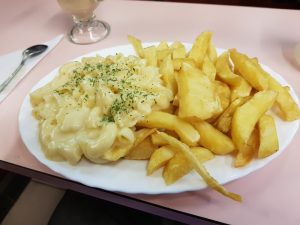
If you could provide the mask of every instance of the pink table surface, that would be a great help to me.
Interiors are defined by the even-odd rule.
[[[45,57],[0,105],[0,141],[1,145],[0,160],[41,172],[52,175],[57,175],[37,161],[27,150],[21,140],[18,130],[18,112],[24,97],[36,82],[52,70],[66,61],[92,51],[123,44],[127,44],[127,34],[135,35],[145,42],[162,40],[192,42],[201,31],[210,30],[214,32],[214,41],[217,47],[224,48],[234,47],[252,56],[256,56],[265,64],[269,66],[282,75],[295,89],[298,96],[300,96],[300,69],[291,61],[291,49],[300,39],[300,12],[295,10],[285,10],[227,6],[196,4],[164,3],[136,1],[116,1],[108,0],[103,2],[96,12],[98,17],[108,22],[111,26],[111,32],[108,38],[96,44],[83,46],[71,44],[65,37],[51,53]],[[299,149],[300,141],[300,132],[298,131],[295,137],[284,153],[265,167],[243,178],[227,184],[226,188],[243,196],[243,203],[236,203],[211,190],[198,191],[171,195],[129,195],[132,197],[169,208],[227,223],[234,224],[300,224],[300,175],[300,153]],[[1,30],[0,41],[0,55],[38,43],[52,39],[56,35],[67,32],[72,24],[70,17],[61,11],[56,1],[42,0],[13,0],[0,2],[0,26]]]

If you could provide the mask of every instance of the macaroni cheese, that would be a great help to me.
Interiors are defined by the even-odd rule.
[[[146,66],[146,61],[133,56],[125,57],[121,54],[104,58],[99,56],[84,58],[79,62],[68,63],[60,68],[58,76],[51,82],[30,94],[30,98],[33,109],[33,115],[39,122],[39,138],[46,157],[52,160],[67,161],[72,164],[78,163],[83,156],[96,163],[100,163],[117,160],[125,155],[133,145],[135,138],[135,125],[153,110],[159,110],[169,107],[170,102],[173,98],[171,91],[163,86],[157,67]],[[118,156],[111,157],[113,151],[119,151]]]

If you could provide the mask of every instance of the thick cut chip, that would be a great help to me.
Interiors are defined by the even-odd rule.
[[[211,80],[198,69],[184,63],[180,72],[176,78],[178,86],[179,111],[178,113],[179,117],[184,118],[191,118],[195,117],[204,120],[208,119],[212,117],[222,111],[222,107],[220,101],[216,92],[215,91],[215,86]]]
[[[151,47],[144,48],[144,58],[146,59],[147,63],[147,65],[151,66],[155,66],[156,68],[157,64],[157,56],[156,47],[154,46],[149,46]]]
[[[127,159],[146,159],[150,158],[151,155],[154,150],[157,149],[157,146],[152,143],[150,135],[151,135],[157,130],[155,129],[151,129],[143,128],[145,129],[141,129],[136,132],[135,133],[135,141],[132,148],[131,148],[129,153],[124,157]]]
[[[124,157],[130,153],[133,149],[134,148],[143,142],[144,139],[153,133],[156,129],[142,129],[138,131],[137,131],[135,135],[135,141],[133,144],[129,143],[125,144],[127,145],[122,144],[114,146],[112,149],[104,153],[103,158],[104,160],[111,161],[116,161]]]
[[[128,35],[128,41],[132,44],[134,49],[136,53],[140,58],[144,58],[144,50],[142,46],[142,44],[140,40],[130,35]]]
[[[182,43],[178,42],[174,42],[171,46],[172,50],[173,48],[172,57],[173,59],[184,58],[186,57],[186,51],[185,47]]]
[[[147,175],[151,175],[152,173],[165,165],[175,154],[175,152],[170,145],[166,145],[168,146],[164,146],[154,151],[149,160],[147,168]]]
[[[214,64],[215,64],[218,57],[217,51],[216,48],[213,43],[212,40],[211,40],[209,44],[209,46],[207,50],[207,54],[210,59],[213,63]]]
[[[110,161],[117,161],[121,158],[122,158],[127,155],[132,147],[132,145],[128,145],[124,146],[117,146],[110,150],[104,153],[105,154],[101,157],[105,160]]]
[[[213,81],[215,80],[216,73],[216,69],[213,63],[209,57],[207,56],[205,56],[203,61],[202,68],[202,72],[209,77],[210,80]]]
[[[224,52],[223,54],[219,56],[216,62],[217,78],[219,79],[230,86],[232,90],[231,99],[231,101],[233,101],[237,98],[242,97],[249,96],[252,88],[244,78],[240,76],[233,73],[231,67],[229,60],[229,56],[228,52]]]
[[[217,129],[224,133],[230,132],[231,126],[232,117],[236,109],[243,104],[248,100],[251,98],[249,97],[246,97],[242,98],[238,98],[234,100],[218,118],[215,122],[214,125]]]
[[[173,63],[171,57],[171,55],[167,55],[169,56],[165,57],[160,65],[160,66],[159,70],[162,75],[162,79],[164,80],[165,84],[165,86],[171,90],[174,96],[175,95],[177,94],[177,83],[174,74],[174,68]]]
[[[278,81],[277,81],[262,68],[258,63],[259,62],[254,62],[256,66],[261,72],[261,73],[265,75],[269,82],[269,90],[273,90],[278,92],[278,95],[276,99],[276,103],[280,110],[278,114],[283,120],[290,121],[300,119],[300,109],[299,107],[292,97],[289,92],[289,88],[280,85]]]
[[[141,144],[141,142],[149,136],[153,134],[156,130],[157,129],[150,129],[144,128],[142,129],[141,129],[136,132],[135,133],[135,140],[133,146],[134,147],[135,147]]]
[[[164,139],[157,133],[155,133],[151,135],[151,139],[153,144],[159,146],[163,146],[168,144],[168,142]]]
[[[163,171],[163,177],[166,184],[169,185],[174,183],[181,178],[190,172],[193,168],[191,164],[184,154],[180,152],[177,152],[173,158],[169,160]],[[208,149],[200,147],[192,147],[190,150],[201,163],[203,163],[214,158],[214,155]]]
[[[156,51],[158,63],[159,66],[161,64],[162,60],[170,54],[172,53],[172,51],[169,47],[167,42],[165,41],[163,41],[156,47]]]
[[[176,58],[178,59],[173,59],[173,66],[175,71],[180,71],[182,67],[183,63],[186,63],[193,67],[196,67],[196,64],[194,60],[189,58]]]
[[[255,94],[251,99],[241,106],[237,108],[233,116],[232,122],[231,133],[232,139],[239,152],[246,154],[247,150],[247,144],[256,124],[262,115],[269,110],[272,106],[277,96],[277,92],[273,91],[260,91]]]
[[[215,82],[214,80],[215,88],[216,92],[220,100],[221,105],[222,109],[222,112],[228,107],[231,101],[231,92],[229,87],[224,83],[216,80]]]
[[[162,50],[169,49],[168,43],[165,41],[161,41],[157,47],[157,50]]]
[[[220,193],[236,201],[242,201],[242,199],[240,195],[227,191],[224,186],[220,185],[213,177],[212,178],[206,169],[201,162],[197,160],[196,156],[191,152],[189,147],[175,138],[166,134],[162,132],[159,132],[164,139],[174,148],[184,154],[185,156],[189,161],[193,168],[203,179],[207,184],[209,186]]]
[[[194,43],[193,44],[192,48],[189,53],[188,58],[189,58],[193,59],[200,68],[201,68],[203,61],[209,47],[209,44],[211,40],[212,34],[211,32],[202,32],[196,39]]]
[[[185,175],[187,174],[193,169],[191,164],[189,163],[188,159],[186,159],[185,155],[180,152],[177,152],[172,159],[170,159],[164,168],[163,172],[163,176],[164,180],[167,185],[170,185],[174,183]]]
[[[166,108],[161,110],[163,112],[169,113],[170,114],[174,114],[174,113],[176,109],[176,107],[172,104],[168,104],[170,105]]]
[[[129,154],[125,156],[126,159],[133,160],[142,160],[149,159],[154,151],[155,150],[157,149],[157,146],[152,143],[151,138],[150,136],[145,139],[138,145],[134,147],[130,150]]]
[[[157,111],[155,111],[145,117],[142,121],[138,122],[138,126],[146,127],[151,128],[161,128],[169,130],[172,130],[176,132],[182,141],[190,146],[195,146],[199,140],[200,136],[196,129],[190,124],[182,119],[181,119],[174,115],[168,113]]]
[[[237,167],[241,167],[245,165],[251,161],[254,157],[257,152],[259,144],[259,134],[258,129],[254,128],[247,142],[247,145],[244,147],[243,151],[239,151],[234,162],[234,166]]]
[[[279,148],[278,138],[277,135],[275,123],[273,117],[269,115],[263,115],[260,119],[258,123],[260,141],[259,145],[258,154],[258,158],[263,158],[271,155],[276,152]]]
[[[276,102],[280,110],[279,116],[285,120],[288,121],[293,121],[299,119],[300,119],[300,109],[296,102],[294,101],[289,92],[286,88],[281,86],[274,78],[270,77],[269,78],[269,90],[273,90],[278,92],[278,95],[276,99]]]
[[[269,83],[268,85],[268,80],[260,70],[256,67],[254,63],[249,57],[244,54],[239,53],[236,49],[230,49],[230,57],[232,60],[236,68],[249,84],[253,87],[258,91],[267,90]]]
[[[199,144],[203,146],[211,151],[216,154],[222,155],[227,154],[234,151],[236,149],[233,142],[232,141],[229,137],[218,130],[212,126],[212,125],[205,121],[193,121],[193,124],[199,133],[201,138],[200,137]]]
[[[156,53],[159,67],[160,65],[166,56],[167,57],[169,55],[171,55],[171,51],[172,53],[171,49],[165,49],[161,50],[157,50]]]

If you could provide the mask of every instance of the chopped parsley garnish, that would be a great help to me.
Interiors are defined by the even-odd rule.
[[[114,122],[119,117],[125,114],[130,114],[135,108],[137,103],[144,103],[147,101],[155,101],[155,94],[151,91],[142,89],[141,87],[137,86],[137,77],[135,76],[138,72],[138,68],[135,61],[121,61],[115,64],[112,59],[106,58],[104,61],[84,63],[72,71],[69,75],[70,79],[54,91],[56,93],[60,95],[72,95],[75,93],[81,93],[82,97],[78,101],[79,106],[86,103],[90,97],[95,100],[94,96],[90,96],[92,93],[86,94],[86,85],[88,85],[95,90],[94,95],[99,94],[99,90],[103,86],[108,87],[115,96],[115,98],[110,107],[106,115],[103,117],[101,122]],[[106,96],[105,91],[103,96]]]

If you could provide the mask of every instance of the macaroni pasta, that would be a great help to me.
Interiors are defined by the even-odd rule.
[[[125,57],[121,54],[104,58],[99,56],[84,58],[79,62],[73,62],[66,64],[60,68],[58,76],[51,82],[30,94],[30,98],[33,109],[33,115],[39,122],[39,139],[46,156],[51,160],[66,161],[72,164],[78,163],[83,156],[96,163],[101,163],[121,158],[132,147],[135,140],[135,125],[153,110],[168,108],[173,97],[171,91],[163,86],[157,67],[146,66],[146,61],[133,56]],[[117,150],[121,153],[116,157],[111,157],[112,152]]]

